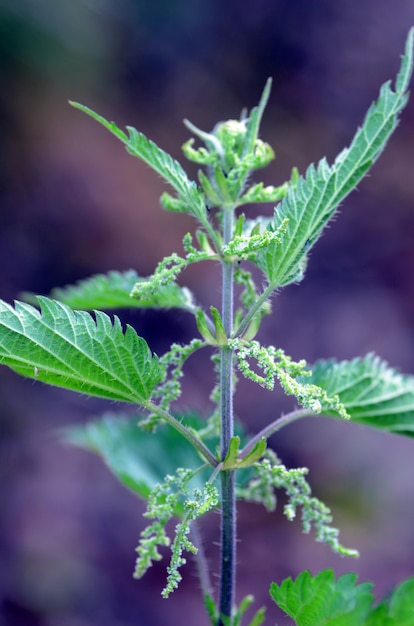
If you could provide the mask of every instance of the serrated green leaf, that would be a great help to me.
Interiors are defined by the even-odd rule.
[[[373,599],[370,582],[356,585],[357,574],[345,574],[336,580],[333,570],[325,570],[313,578],[308,571],[302,572],[294,582],[291,578],[284,580],[280,586],[275,583],[271,583],[270,594],[277,605],[294,620],[297,626],[363,626],[365,619],[369,612]]]
[[[370,354],[366,356],[348,361],[320,360],[313,366],[311,376],[303,380],[318,385],[327,391],[328,395],[338,395],[340,400],[344,405],[352,421],[380,429],[413,437],[414,433],[414,377],[400,374],[377,356]],[[333,411],[324,406],[322,410],[323,414],[336,416]]]
[[[174,159],[167,153],[150,140],[142,133],[130,126],[126,126],[129,136],[119,128],[114,122],[110,122],[87,107],[78,103],[71,102],[72,106],[84,112],[100,123],[124,143],[126,148],[129,153],[144,161],[164,179],[168,183],[173,187],[187,208],[187,211],[199,217],[204,216],[205,210],[204,197],[202,193],[198,188],[195,182],[190,181],[186,173],[178,161]]]
[[[131,291],[136,284],[148,280],[141,277],[133,270],[122,272],[112,271],[107,274],[99,274],[80,281],[76,284],[54,289],[49,296],[64,303],[73,309],[84,310],[106,310],[126,308],[181,308],[193,311],[191,292],[186,288],[179,287],[176,283],[160,286],[156,292],[151,294],[151,298],[143,299],[131,296]],[[31,303],[35,298],[31,296]]]
[[[99,419],[83,425],[70,426],[63,431],[63,439],[72,444],[90,451],[98,455],[123,485],[130,489],[141,498],[146,500],[154,486],[164,480],[166,475],[173,475],[180,466],[193,469],[200,467],[200,457],[191,445],[175,430],[167,426],[158,428],[156,436],[141,429],[136,418],[123,414],[107,413]],[[184,424],[194,428],[202,422],[193,415],[187,415],[181,418]],[[201,488],[204,484],[205,474],[198,474],[192,481],[192,485]],[[178,517],[184,513],[181,505],[175,512]]]
[[[167,153],[133,127],[127,126],[129,134],[129,140],[126,146],[128,152],[133,155],[143,160],[149,165],[169,183],[176,191],[181,199],[186,203],[188,211],[198,216],[205,213],[205,205],[203,195],[197,186],[195,182],[189,180],[186,173],[178,161],[174,159]]]
[[[128,325],[124,331],[117,316],[113,319],[101,312],[96,312],[95,317],[84,311],[74,311],[67,306],[49,298],[38,297],[41,311],[25,303],[15,302],[15,308],[0,300],[0,362],[21,375],[50,384],[80,392],[84,394],[130,403],[145,404],[150,398],[153,391],[163,378],[164,370],[157,357],[152,355],[145,340],[137,335],[134,329]]]
[[[300,177],[295,188],[291,187],[281,203],[275,210],[273,224],[268,228],[277,229],[284,219],[289,218],[288,229],[281,245],[273,242],[265,249],[258,252],[256,262],[268,278],[270,284],[276,288],[299,280],[303,274],[305,260],[308,252],[317,240],[342,201],[357,185],[380,154],[398,122],[398,116],[408,101],[406,90],[412,73],[414,32],[412,28],[407,39],[405,54],[402,58],[401,68],[396,81],[396,92],[392,90],[389,81],[382,86],[378,101],[372,104],[367,113],[363,125],[357,132],[350,146],[339,154],[331,167],[323,158],[316,167],[312,165],[308,168],[305,177]]]

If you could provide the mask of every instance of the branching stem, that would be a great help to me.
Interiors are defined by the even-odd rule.
[[[275,420],[266,426],[251,439],[242,450],[239,458],[242,459],[246,457],[260,440],[263,438],[267,439],[273,434],[289,424],[305,417],[313,416],[316,414],[306,409],[298,409],[282,416],[276,420]]]
[[[258,298],[252,306],[247,312],[234,334],[234,338],[240,338],[247,329],[250,323],[263,304],[265,303],[275,289],[275,287],[273,284],[269,284],[263,292]]]

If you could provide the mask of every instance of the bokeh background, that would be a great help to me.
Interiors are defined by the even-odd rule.
[[[283,182],[295,164],[301,170],[326,155],[330,161],[349,142],[382,83],[396,75],[408,28],[414,24],[413,0],[299,0],[211,1],[199,0],[0,0],[0,297],[10,301],[24,291],[42,293],[101,271],[132,268],[147,276],[162,256],[180,249],[183,234],[195,225],[186,216],[163,213],[157,200],[164,188],[158,177],[130,155],[104,129],[68,105],[68,99],[80,101],[119,123],[134,125],[185,164],[179,148],[189,135],[181,122],[185,117],[207,131],[219,120],[238,117],[242,107],[256,104],[268,75],[275,79],[261,134],[276,148],[277,160],[260,174],[267,184]],[[96,457],[60,444],[55,430],[72,422],[81,423],[107,408],[107,404],[23,380],[4,368],[0,372],[0,626],[167,626],[182,623],[205,626],[198,583],[191,562],[185,569],[185,581],[170,601],[161,600],[166,561],[156,565],[140,583],[132,579],[135,546],[144,524],[142,504],[115,481]],[[265,321],[260,339],[284,348],[295,358],[350,358],[373,350],[402,371],[414,374],[414,107],[411,101],[382,158],[341,209],[341,214],[313,252],[304,284],[290,287],[273,300],[274,315]],[[254,592],[258,604],[268,604],[268,624],[289,625],[268,602],[269,583],[308,568],[314,573],[331,566],[338,573],[356,571],[361,580],[373,579],[380,598],[414,571],[414,441],[359,427],[317,418],[291,426],[271,443],[288,466],[309,465],[313,490],[332,507],[344,543],[362,551],[358,561],[336,557],[283,519],[280,509],[270,516],[255,506],[240,506],[238,597]],[[137,313],[123,316],[160,353],[173,341],[187,341],[195,330],[185,313]],[[236,399],[237,414],[253,433],[287,406],[280,394],[258,391],[247,383]],[[211,379],[207,360],[192,363],[183,403],[206,413]],[[218,299],[219,278],[210,267],[200,266],[182,276],[204,306]],[[203,521],[205,547],[213,568],[217,561],[218,515],[211,515]]]

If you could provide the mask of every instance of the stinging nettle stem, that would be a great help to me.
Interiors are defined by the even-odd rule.
[[[218,626],[224,626],[223,618],[230,619],[234,603],[235,587],[236,537],[236,516],[235,483],[234,471],[221,471],[222,501],[221,536],[221,575],[220,586],[219,617]],[[223,346],[220,351],[220,400],[221,422],[221,455],[222,461],[226,456],[230,440],[233,436],[234,428],[233,405],[233,351],[227,346]],[[227,337],[231,336],[233,325],[234,268],[232,262],[222,261],[222,320]],[[232,237],[234,216],[233,209],[224,209],[223,214],[223,236],[224,244],[228,243]]]

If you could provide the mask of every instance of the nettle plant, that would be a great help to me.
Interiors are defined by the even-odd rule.
[[[205,608],[213,626],[238,626],[252,601],[250,596],[235,604],[236,548],[236,500],[261,503],[269,510],[275,509],[275,489],[285,490],[288,499],[283,512],[290,521],[300,512],[304,533],[314,531],[317,541],[328,543],[336,553],[357,557],[357,551],[342,546],[328,507],[313,495],[306,479],[307,467],[288,469],[266,444],[269,437],[292,422],[315,414],[342,419],[409,436],[414,436],[414,377],[403,376],[372,354],[349,361],[321,360],[311,367],[303,360],[295,362],[278,347],[262,345],[256,338],[262,319],[271,312],[270,299],[285,286],[302,281],[309,253],[345,197],[355,188],[380,154],[398,122],[398,117],[408,100],[407,90],[412,70],[414,29],[410,31],[394,89],[386,82],[349,147],[342,151],[331,166],[323,158],[316,167],[311,165],[302,177],[294,169],[290,181],[276,187],[251,182],[252,172],[267,165],[274,156],[272,148],[259,138],[259,127],[272,85],[268,82],[258,105],[239,119],[218,124],[210,133],[185,123],[203,146],[196,147],[192,138],[183,146],[184,156],[202,166],[197,182],[190,181],[180,164],[134,128],[127,127],[128,134],[81,104],[72,104],[102,124],[124,144],[128,152],[144,161],[172,187],[176,195],[162,194],[161,203],[166,210],[191,214],[198,223],[194,238],[189,232],[183,237],[183,253],[164,257],[151,276],[142,278],[133,271],[95,276],[78,284],[53,291],[51,296],[9,304],[0,301],[0,361],[21,375],[78,392],[140,407],[138,414],[112,413],[86,425],[69,428],[65,436],[72,442],[99,454],[117,477],[147,503],[148,527],[141,533],[134,576],[139,579],[160,556],[160,546],[172,550],[162,597],[166,598],[178,587],[188,552],[196,558]],[[331,569],[312,576],[306,570],[296,578],[270,584],[271,598],[300,626],[357,626],[414,624],[414,578],[404,581],[389,598],[375,605],[370,583],[357,584],[355,573],[336,578]],[[173,344],[167,352],[157,357],[134,329],[100,311],[127,308],[180,308],[195,317],[199,335],[186,345]],[[251,436],[235,423],[233,401],[236,379],[245,377],[272,391],[277,382],[297,406]],[[182,412],[177,407],[185,362],[196,352],[208,347],[217,381],[210,395],[213,411],[204,417]],[[188,289],[177,282],[180,272],[192,264],[212,260],[214,269],[221,267],[222,308],[201,309]],[[215,596],[199,536],[198,519],[217,507],[221,509],[221,565],[219,593]],[[276,203],[272,217],[246,218],[239,208],[254,203]],[[256,626],[264,622],[264,609],[257,610],[249,625]],[[166,524],[174,517],[177,521],[172,539],[167,535]],[[252,279],[259,269],[260,281]]]

